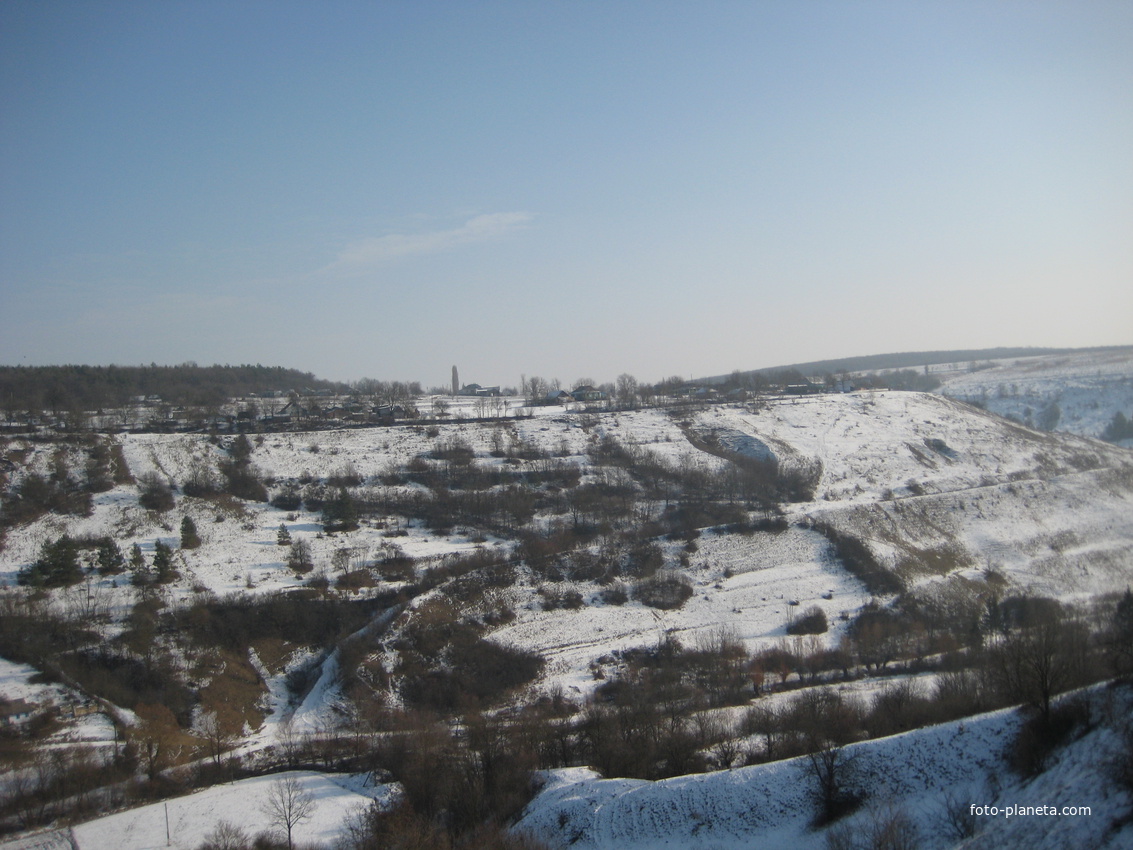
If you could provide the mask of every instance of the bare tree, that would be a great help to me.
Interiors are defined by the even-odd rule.
[[[1087,635],[1081,623],[1065,614],[1059,607],[1043,611],[1038,622],[1008,633],[997,648],[995,657],[1002,686],[1010,698],[1037,708],[1044,723],[1050,722],[1052,698],[1080,683],[1083,672],[1087,668],[1086,655]]]
[[[293,830],[300,823],[310,818],[315,812],[315,798],[302,784],[294,774],[289,774],[273,783],[266,800],[260,810],[270,818],[274,826],[286,833],[288,850],[293,850]]]
[[[198,735],[204,739],[207,751],[213,760],[216,767],[220,768],[223,755],[235,742],[237,738],[232,732],[230,723],[225,723],[215,710],[201,715],[198,722]]]
[[[619,406],[624,408],[629,407],[634,409],[637,405],[638,382],[635,377],[627,373],[623,373],[616,378],[616,394]]]

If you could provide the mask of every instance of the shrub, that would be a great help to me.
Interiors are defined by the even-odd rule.
[[[452,712],[473,703],[491,704],[503,698],[509,691],[526,684],[538,675],[544,663],[540,655],[520,649],[504,646],[480,638],[455,640],[447,648],[448,663],[443,666],[435,665],[423,670],[418,667],[403,666],[401,693],[409,703],[443,712]]]
[[[640,580],[633,585],[633,598],[647,606],[665,610],[678,609],[694,594],[691,585],[686,577],[671,573],[658,575],[652,578]]]
[[[272,506],[284,511],[297,511],[300,507],[302,503],[302,498],[300,492],[294,485],[288,484],[272,497],[270,503]]]
[[[1044,716],[1041,712],[1033,714],[1020,728],[1012,744],[1009,756],[1011,767],[1023,777],[1033,777],[1045,771],[1054,752],[1067,741],[1075,730],[1089,723],[1089,707],[1085,699],[1069,699],[1061,702],[1050,711],[1049,716]]]
[[[543,610],[548,611],[560,608],[572,610],[576,610],[582,607],[584,603],[583,598],[578,591],[571,589],[564,590],[552,589],[543,592]]]
[[[268,494],[265,486],[256,467],[250,463],[229,461],[221,464],[221,471],[227,480],[226,492],[236,497],[250,501],[264,502],[268,501]]]
[[[368,569],[357,569],[343,574],[338,577],[335,583],[338,590],[351,591],[355,591],[367,587],[372,587],[376,585],[377,581]]]
[[[208,465],[203,462],[199,461],[191,466],[188,476],[182,484],[182,491],[186,496],[199,497],[214,495],[220,491],[220,487],[216,477]]]
[[[837,557],[849,571],[862,581],[870,592],[877,595],[900,593],[905,589],[902,580],[879,562],[864,542],[850,534],[841,532],[832,526],[821,522],[815,524],[815,529],[824,535],[833,545]]]
[[[815,605],[808,608],[797,618],[788,624],[786,629],[787,633],[793,635],[816,634],[822,634],[828,631],[828,623],[826,615],[821,607]]]
[[[306,540],[298,540],[291,544],[288,558],[286,564],[288,568],[298,573],[304,574],[310,572],[314,567],[310,545]]]
[[[145,509],[163,512],[173,509],[175,502],[171,487],[157,475],[153,473],[147,473],[140,478],[139,483],[140,491],[139,502]]]
[[[615,582],[601,592],[600,597],[601,601],[607,604],[620,606],[625,604],[628,600],[629,596],[625,585],[620,582]]]

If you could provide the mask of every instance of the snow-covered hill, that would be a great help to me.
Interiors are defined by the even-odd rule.
[[[822,609],[831,628],[811,641],[833,648],[878,589],[848,567],[840,540],[851,538],[901,588],[980,602],[1024,589],[1076,602],[1123,589],[1133,581],[1133,451],[1083,436],[1035,430],[939,394],[880,391],[727,404],[598,412],[560,407],[539,408],[533,418],[253,436],[250,460],[272,494],[289,487],[337,490],[327,479],[341,480],[367,509],[357,530],[326,534],[319,513],[232,498],[185,497],[182,487],[203,471],[213,477],[231,457],[232,439],[193,434],[113,436],[135,480],[153,474],[175,485],[175,506],[164,514],[140,507],[138,484],[120,484],[93,495],[90,515],[50,513],[11,530],[0,553],[0,581],[11,587],[47,544],[65,535],[88,540],[111,536],[125,552],[137,543],[148,562],[158,540],[172,547],[179,578],[153,591],[166,612],[234,593],[256,596],[307,586],[311,576],[326,576],[331,596],[397,600],[351,629],[389,630],[373,647],[375,669],[393,676],[408,622],[450,588],[418,582],[448,554],[481,552],[512,556],[506,583],[454,601],[461,615],[475,619],[489,642],[538,653],[546,660],[533,689],[582,701],[624,664],[623,650],[654,645],[666,634],[689,648],[722,634],[754,653],[782,643],[793,615],[812,606]],[[809,828],[798,761],[652,784],[595,777],[578,770],[555,774],[523,823],[546,836],[611,847],[680,846],[743,846],[758,834],[771,846],[820,846]],[[667,497],[652,495],[645,470],[720,487],[733,460],[795,477],[795,502],[781,504],[782,521],[761,525],[723,523],[676,535],[650,530],[646,539],[665,573],[683,576],[693,593],[679,608],[659,609],[634,598],[613,599],[609,583],[519,557],[532,539],[570,526],[570,493],[588,485],[634,494],[634,533],[662,517]],[[315,646],[296,633],[270,647],[274,657],[247,651],[260,702],[236,750],[252,763],[290,736],[327,729],[350,714],[333,644]],[[919,825],[940,802],[940,782],[996,775],[994,750],[1016,722],[1006,715],[924,731],[915,737],[859,745],[879,789],[905,776],[890,794],[915,808]],[[408,470],[446,470],[456,447],[471,467],[532,488],[537,495],[521,533],[504,523],[433,523],[398,511],[438,494]],[[105,641],[115,641],[139,597],[127,574],[90,575],[76,586],[50,591],[44,604],[97,624]],[[34,473],[48,479],[64,465],[81,478],[88,446],[14,439],[2,446],[10,488]],[[626,527],[612,526],[570,549],[565,560],[604,557],[624,544]],[[315,570],[302,576],[287,567],[279,529],[310,546]],[[1028,785],[976,790],[990,802],[1038,799]],[[334,580],[355,567],[370,574],[366,587],[334,590]],[[410,577],[385,575],[377,564],[393,556],[412,558]],[[193,519],[202,545],[179,549],[182,518]],[[32,695],[29,668],[12,668],[6,680]],[[1093,780],[1081,772],[1065,774],[1074,789],[1093,792]],[[288,689],[288,673],[312,665],[299,691]],[[734,506],[739,515],[762,521],[770,511]],[[621,466],[602,462],[603,452],[623,458]],[[398,705],[396,688],[388,689],[384,705]],[[557,594],[578,604],[547,605]],[[1095,804],[1055,794],[1062,804]],[[887,773],[886,763],[919,766]],[[508,615],[489,619],[488,606]]]
[[[1087,694],[1096,724],[1058,752],[1046,772],[1026,781],[1010,771],[1006,751],[1021,722],[1018,713],[1006,710],[846,747],[849,784],[869,791],[863,808],[833,828],[864,839],[877,822],[903,821],[905,843],[879,846],[913,846],[930,850],[1013,847],[1058,850],[1069,847],[1118,850],[1133,845],[1132,796],[1114,782],[1109,767],[1124,745],[1118,732],[1133,710],[1129,687],[1117,689],[1102,686]],[[658,781],[603,779],[590,770],[575,767],[547,773],[544,786],[515,827],[555,845],[591,850],[644,850],[648,848],[687,848],[691,850],[728,850],[753,847],[811,849],[827,848],[829,828],[813,829],[815,783],[806,757],[743,768]],[[964,839],[953,830],[973,806],[995,807],[1000,812],[970,819],[976,835]],[[1052,807],[1058,814],[1009,814],[1007,807]],[[1088,807],[1088,813],[1062,814],[1063,807]]]
[[[1091,437],[1098,437],[1117,412],[1133,415],[1133,348],[1119,348],[954,365],[960,368],[933,367],[932,373],[943,381],[940,392],[950,397],[981,404],[991,411],[1027,423]]]
[[[509,421],[507,436],[590,474],[594,467],[586,449],[605,437],[675,465],[719,470],[723,455],[774,456],[781,465],[821,469],[813,501],[786,505],[787,531],[742,536],[719,530],[703,534],[686,568],[679,566],[683,543],[659,540],[667,565],[689,576],[696,595],[678,611],[659,611],[631,601],[619,607],[602,603],[598,585],[565,582],[585,597],[582,609],[544,611],[534,591],[547,582],[530,577],[503,592],[517,619],[496,631],[492,639],[544,652],[551,678],[584,690],[592,685],[589,662],[613,649],[653,642],[661,631],[673,630],[688,640],[724,625],[755,647],[783,637],[792,602],[823,607],[831,622],[866,603],[871,591],[843,568],[828,540],[812,527],[826,526],[856,535],[908,585],[982,580],[990,569],[1018,587],[1055,595],[1083,597],[1125,588],[1133,574],[1133,451],[1067,434],[1038,432],[939,395],[888,391],[806,397],[762,404],[643,410],[581,415],[559,408],[543,408],[537,418]],[[200,548],[175,552],[181,579],[166,589],[173,601],[201,591],[258,593],[297,586],[303,580],[285,567],[287,548],[276,544],[279,527],[311,545],[316,569],[331,574],[334,551],[349,548],[358,563],[393,550],[421,560],[484,548],[510,552],[512,541],[460,525],[442,537],[416,523],[378,518],[351,532],[324,536],[318,514],[232,500],[228,504],[179,496],[175,510],[159,515],[139,507],[134,484],[96,494],[90,517],[49,515],[11,534],[0,556],[0,580],[14,585],[17,571],[37,558],[43,544],[65,533],[83,538],[111,534],[125,550],[136,541],[148,558],[157,539],[177,547],[180,518],[192,516],[203,542]],[[355,492],[379,501],[384,492],[424,491],[420,484],[385,485],[384,476],[453,438],[466,442],[484,468],[516,468],[491,453],[500,427],[454,423],[437,426],[436,436],[406,427],[256,437],[252,461],[273,487],[350,473],[363,479]],[[214,468],[226,452],[203,435],[132,435],[117,437],[135,477],[152,472],[180,484],[202,463]],[[54,445],[13,443],[8,450],[27,450],[22,469],[47,471]],[[91,588],[111,607],[124,604],[129,591],[111,579],[95,577]],[[708,435],[719,448],[711,454],[698,448]],[[389,523],[396,523],[404,534],[390,539]],[[837,624],[826,640],[838,640]]]

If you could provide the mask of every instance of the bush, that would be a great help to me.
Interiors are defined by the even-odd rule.
[[[579,592],[571,589],[566,590],[553,589],[543,591],[543,610],[548,611],[560,608],[572,610],[576,610],[582,607],[584,603],[583,598]]]
[[[1012,768],[1022,776],[1028,778],[1036,776],[1046,769],[1054,752],[1065,743],[1076,729],[1087,726],[1089,721],[1089,707],[1086,699],[1067,699],[1052,708],[1048,718],[1041,713],[1035,713],[1021,727],[1013,742],[1009,757]]]
[[[300,507],[302,503],[302,498],[300,493],[294,485],[285,485],[282,489],[271,498],[270,504],[278,509],[288,511],[297,511]]]
[[[145,509],[163,512],[173,509],[175,502],[171,487],[157,475],[153,473],[147,473],[140,478],[139,483],[140,491],[139,502]]]
[[[815,525],[815,529],[824,535],[833,545],[837,557],[849,571],[862,581],[870,592],[876,595],[900,593],[905,589],[902,580],[879,562],[864,542],[851,534],[843,533],[830,525],[820,522]]]
[[[625,585],[620,582],[615,582],[600,593],[600,600],[606,604],[619,606],[623,605],[627,602],[629,597]]]
[[[822,634],[828,631],[828,623],[826,615],[821,607],[815,605],[808,608],[797,618],[787,625],[786,632],[791,635]]]
[[[301,574],[309,573],[313,569],[314,565],[310,545],[306,540],[298,540],[291,544],[286,565],[289,569]]]
[[[221,491],[216,477],[209,466],[202,461],[198,461],[191,467],[188,475],[182,484],[182,491],[186,496],[203,497],[214,495]]]
[[[633,586],[633,598],[647,606],[665,610],[678,609],[694,594],[688,578],[675,574],[662,574],[636,582]]]
[[[268,502],[268,493],[257,469],[251,463],[225,462],[221,464],[221,471],[227,480],[226,492],[233,496],[249,501]]]
[[[448,664],[423,670],[419,667],[406,665],[402,669],[402,695],[409,703],[446,713],[461,709],[472,703],[490,704],[498,701],[510,691],[529,682],[538,676],[544,663],[540,655],[520,649],[504,646],[479,638],[455,640],[447,648]]]

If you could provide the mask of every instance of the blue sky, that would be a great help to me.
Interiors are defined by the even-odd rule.
[[[327,2],[6,2],[0,4],[0,363],[259,363],[300,368],[331,379],[394,378],[444,385],[454,362],[467,382],[515,384],[520,374],[607,380],[627,371],[646,381],[858,354],[1007,345],[1077,346],[1133,344],[1133,4],[1122,2]]]

